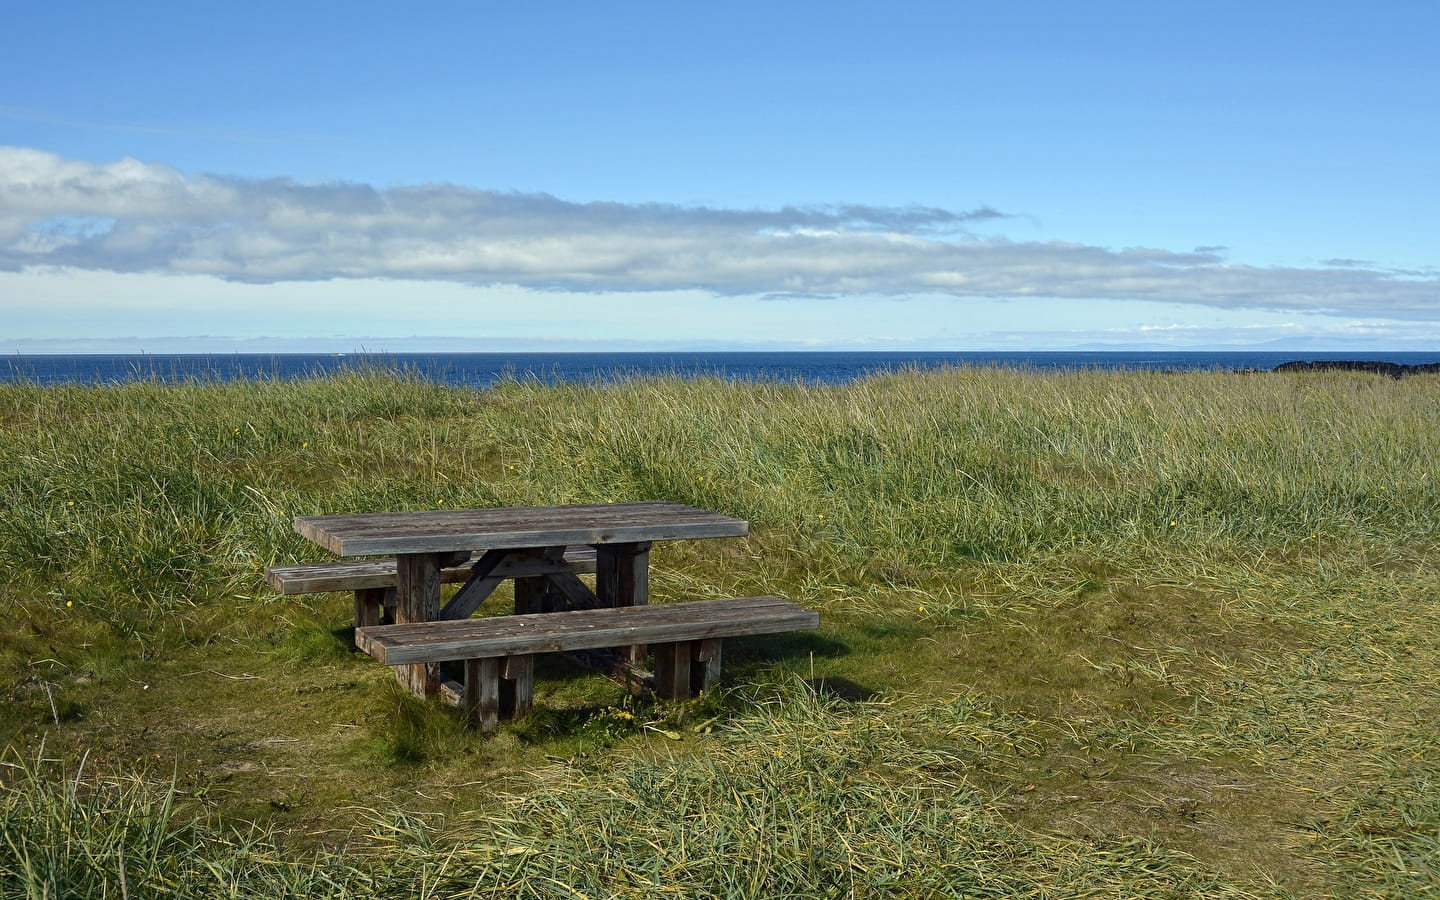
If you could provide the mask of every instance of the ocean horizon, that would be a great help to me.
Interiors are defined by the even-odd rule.
[[[875,374],[947,366],[999,367],[1053,372],[1089,369],[1145,371],[1267,371],[1285,363],[1358,360],[1417,365],[1440,363],[1440,351],[1365,352],[1239,351],[1132,351],[900,351],[534,352],[436,352],[113,354],[39,354],[6,356],[0,364],[0,381],[47,384],[107,384],[140,381],[178,382],[308,378],[355,371],[392,371],[452,385],[483,388],[507,379],[578,382],[652,376],[713,377],[747,380],[840,384]]]

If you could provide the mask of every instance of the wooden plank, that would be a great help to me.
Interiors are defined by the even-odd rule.
[[[493,658],[467,660],[465,664],[464,709],[466,717],[484,731],[493,731],[498,725],[500,706],[500,678],[501,660]]]
[[[319,562],[266,568],[264,574],[267,584],[283,595],[393,587],[396,581],[397,564],[394,557],[382,559],[359,559]],[[583,574],[595,572],[596,550],[584,544],[565,548],[564,560],[573,571]],[[483,551],[456,565],[442,567],[441,583],[463,583],[471,577],[473,565],[483,556]],[[542,574],[555,568],[552,562],[538,562],[528,567],[517,563],[504,569],[504,577],[515,578]]]
[[[596,609],[601,607],[601,603],[593,591],[576,576],[569,573],[557,573],[546,577],[565,608],[570,610],[583,609]]]
[[[397,558],[397,596],[396,619],[397,625],[431,622],[437,618],[439,613],[441,559],[439,554],[405,554]],[[438,692],[440,680],[438,660],[397,669],[396,674],[401,683],[418,696],[429,696]],[[358,634],[365,629],[356,629]]]
[[[367,588],[355,591],[354,595],[355,617],[356,627],[379,626],[386,592],[386,588]]]
[[[514,583],[514,613],[519,614],[537,614],[547,612],[548,589],[549,583],[545,578],[517,578]]]
[[[357,629],[357,645],[386,664],[465,659],[480,655],[505,655],[624,646],[637,643],[673,642],[816,629],[819,625],[818,613],[775,597],[752,597],[649,606],[522,615]]]
[[[596,547],[596,596],[602,606],[624,606],[648,604],[648,564],[651,542],[602,544]]]
[[[748,533],[748,522],[669,501],[636,503],[375,513],[295,517],[294,527],[301,535],[340,556],[350,556],[467,550],[479,547],[511,548],[743,536]]]
[[[528,715],[533,709],[534,657],[530,655],[508,656],[502,661],[502,681],[501,713],[508,717],[518,718]]]
[[[649,600],[648,577],[650,542],[597,545],[596,586],[595,594],[601,606],[610,607],[647,605]],[[648,656],[646,644],[629,645],[626,651],[631,662],[639,664]]]
[[[720,676],[722,651],[722,641],[716,638],[693,642],[694,656],[691,673],[691,694],[697,697],[717,682]]]
[[[655,649],[655,692],[660,698],[674,700],[684,699],[690,696],[691,679],[692,643],[686,641],[658,644]]]
[[[507,557],[507,551],[491,548],[474,563],[470,577],[463,586],[440,611],[436,618],[445,619],[468,618],[491,593],[504,581],[504,577],[497,577],[493,574],[495,569],[503,563]]]

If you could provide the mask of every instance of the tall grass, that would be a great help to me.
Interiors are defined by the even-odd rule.
[[[0,896],[213,894],[636,896],[978,896],[1421,895],[1436,892],[1437,668],[1440,408],[1431,378],[1394,381],[1353,374],[1042,374],[993,368],[891,374],[837,387],[657,378],[553,386],[514,380],[477,393],[381,372],[287,382],[0,387],[0,590],[14,626],[0,634],[0,733],[17,751],[3,790],[8,844]],[[820,608],[825,630],[818,642],[737,642],[726,663],[737,683],[768,682],[764,662],[809,673],[859,703],[774,685],[720,705],[711,734],[692,733],[683,712],[662,714],[681,742],[642,730],[578,751],[598,702],[561,676],[542,683],[541,706],[573,705],[548,725],[517,728],[488,743],[447,732],[444,715],[416,709],[386,767],[316,731],[321,714],[369,740],[385,740],[387,694],[370,664],[344,652],[344,597],[282,602],[259,584],[263,566],[318,557],[289,527],[297,513],[641,500],[679,500],[749,519],[750,539],[659,545],[651,587],[658,601],[777,592]],[[268,789],[258,777],[200,800],[183,786],[212,776],[180,768],[176,784],[30,763],[44,735],[74,765],[95,742],[116,742],[130,756],[181,758],[220,708],[232,730],[252,711],[305,749],[276,770],[323,793],[318,832],[354,827],[339,787],[372,782],[385,797],[418,778],[452,799],[448,831],[418,825],[422,798],[348,844],[351,856],[328,854],[292,826],[247,831],[245,790]],[[503,804],[488,798],[513,765],[535,775]],[[322,695],[295,686],[324,668],[339,686]],[[123,846],[129,881],[111,878]]]
[[[1253,895],[1144,840],[1039,840],[1002,821],[965,774],[989,745],[1014,739],[1012,724],[969,698],[945,699],[918,715],[876,704],[850,709],[794,682],[756,690],[744,699],[750,711],[723,726],[708,751],[697,757],[633,758],[598,771],[568,765],[537,773],[537,787],[497,808],[466,815],[443,837],[406,815],[373,819],[368,833],[354,836],[352,851],[285,852],[264,832],[242,834],[177,808],[176,790],[127,779],[86,778],[83,770],[46,780],[36,765],[20,766],[20,784],[1,788],[0,897],[76,896],[301,897],[614,897],[677,896],[723,898],[826,897],[1244,897]]]
[[[1433,540],[1440,516],[1434,436],[1440,425],[1427,382],[1315,376],[1104,374],[1048,375],[967,369],[885,376],[841,387],[646,379],[610,384],[552,386],[514,381],[478,397],[413,380],[347,376],[310,382],[45,388],[9,385],[0,394],[3,523],[0,551],[7,566],[48,578],[67,574],[142,590],[158,603],[214,588],[282,557],[308,553],[285,525],[294,513],[447,504],[535,503],[666,497],[724,509],[799,540],[821,559],[854,565],[885,557],[930,569],[972,561],[1014,561],[1068,547],[1185,541],[1202,549],[1266,549],[1326,539]]]

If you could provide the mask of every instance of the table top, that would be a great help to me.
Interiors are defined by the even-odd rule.
[[[481,549],[508,549],[587,544],[745,536],[748,532],[747,521],[668,501],[607,504],[368,513],[295,517],[294,528],[301,535],[340,556],[357,556],[414,553],[437,553]]]

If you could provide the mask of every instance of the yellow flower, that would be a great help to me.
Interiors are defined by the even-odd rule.
[[[302,441],[301,448],[302,449],[308,448],[308,441]]]
[[[76,502],[72,500],[67,502],[67,506],[70,507],[74,507]]]
[[[66,607],[73,607],[73,601],[66,601]]]
[[[1177,523],[1176,521],[1172,520],[1168,523],[1170,527],[1176,527]]]
[[[824,519],[824,515],[823,513],[821,514],[817,514],[817,519],[822,520]]]

